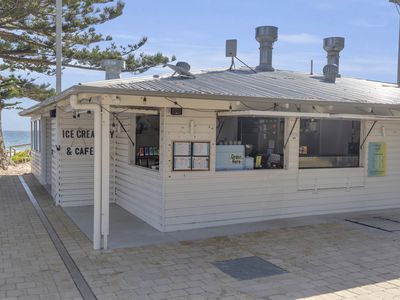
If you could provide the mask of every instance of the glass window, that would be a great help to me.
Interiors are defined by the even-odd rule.
[[[36,152],[40,152],[41,140],[41,122],[40,120],[36,120],[31,122],[31,149]]]
[[[147,115],[143,116],[137,116],[134,118],[135,124],[135,164],[142,167],[150,168],[155,170],[159,170],[159,151],[160,119],[158,115]]]
[[[352,167],[359,167],[360,124],[360,121],[346,120],[316,119],[300,119],[300,133],[299,164],[299,168],[329,168]]]
[[[219,117],[217,121],[217,129],[216,170],[270,169],[283,168],[283,160],[284,152],[283,148],[284,142],[284,127],[285,125],[284,118],[245,117]]]

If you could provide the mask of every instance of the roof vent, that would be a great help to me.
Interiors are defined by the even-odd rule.
[[[339,54],[344,48],[345,43],[345,39],[342,37],[328,37],[323,40],[323,47],[326,52],[327,50],[327,65],[336,65],[337,67],[337,77],[340,77],[339,70],[339,58],[340,58]]]
[[[278,28],[273,26],[261,26],[256,28],[256,34],[255,38],[260,44],[260,64],[256,68],[256,70],[261,71],[274,71],[274,68],[272,66],[272,57],[273,43],[277,41],[278,37]]]
[[[191,66],[186,62],[180,61],[182,62],[177,62],[176,65],[168,64],[163,65],[166,66],[167,66],[173,70],[175,72],[171,75],[174,76],[175,74],[179,74],[181,77],[194,78],[196,77],[190,72]]]
[[[121,73],[122,71],[125,67],[125,61],[116,59],[105,59],[101,61],[101,67],[105,69],[105,78],[106,80],[119,79],[121,78]]]
[[[326,82],[335,83],[336,79],[338,76],[338,69],[337,65],[333,64],[327,64],[323,69],[324,78]]]

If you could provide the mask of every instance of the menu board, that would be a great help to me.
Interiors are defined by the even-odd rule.
[[[368,177],[379,177],[386,176],[386,143],[382,142],[370,142],[368,145]]]
[[[180,170],[178,171],[187,170],[191,170],[191,158],[189,157],[174,157],[174,170]]]
[[[192,170],[209,170],[209,157],[192,157]]]
[[[193,156],[209,156],[209,152],[210,144],[207,142],[194,142],[192,143],[193,151]]]
[[[189,142],[174,142],[174,156],[190,156],[191,154],[191,143]]]
[[[173,171],[194,171],[209,170],[210,150],[210,142],[173,142]]]

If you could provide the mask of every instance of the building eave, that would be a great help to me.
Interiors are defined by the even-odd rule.
[[[70,96],[82,93],[98,95],[113,95],[138,96],[170,98],[181,98],[205,100],[235,101],[261,103],[284,103],[302,105],[334,105],[358,107],[375,107],[380,108],[384,107],[390,109],[400,109],[400,104],[366,102],[352,101],[348,99],[345,101],[332,101],[315,98],[298,98],[276,97],[247,97],[236,95],[224,95],[201,93],[174,92],[164,91],[157,91],[125,89],[108,87],[101,87],[80,85],[76,85],[69,88],[58,95],[48,99],[19,113],[20,116],[29,116],[49,106],[54,105]]]

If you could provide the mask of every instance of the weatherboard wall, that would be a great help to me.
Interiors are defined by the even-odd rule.
[[[166,118],[165,131],[167,151],[164,203],[164,231],[170,231],[230,224],[250,222],[279,218],[352,211],[400,207],[399,193],[400,161],[399,152],[400,144],[400,122],[378,122],[368,139],[361,155],[362,164],[361,168],[318,169],[298,170],[299,122],[297,124],[289,141],[285,156],[286,169],[239,171],[215,171],[215,113],[206,113],[184,110],[184,116],[170,116]],[[181,140],[202,141],[211,141],[211,171],[172,172],[172,142]],[[387,173],[385,177],[367,177],[367,145],[369,141],[387,142]],[[295,119],[286,117],[286,136]],[[371,126],[373,122],[363,122],[364,132]],[[195,123],[194,134],[190,133],[190,121]],[[382,125],[386,133],[383,137]]]
[[[51,188],[52,174],[52,129],[51,131],[52,123],[51,118],[47,117],[45,119],[45,126],[46,124],[45,133],[46,133],[45,138],[45,146],[44,151],[45,149],[44,157],[45,173],[45,177],[46,185]]]
[[[59,202],[58,196],[59,194],[59,162],[60,158],[59,151],[57,151],[57,147],[59,139],[58,135],[58,131],[59,125],[58,126],[59,120],[59,118],[55,117],[57,118],[51,118],[51,158],[52,156],[51,163],[51,184],[52,186],[51,191],[51,195],[57,205]],[[57,109],[57,114],[60,113],[60,109]]]
[[[130,156],[136,152],[131,149],[131,142],[126,134],[119,125],[115,135],[113,148],[114,148],[115,157],[112,159],[115,166],[114,171],[114,185],[115,183],[114,195],[116,203],[128,211],[159,230],[163,230],[163,206],[162,195],[163,185],[160,171],[145,168],[134,165],[135,159]],[[131,138],[135,141],[135,131],[134,127],[135,119],[135,114],[126,114],[118,116]],[[160,156],[162,151],[160,148]]]
[[[90,154],[80,155],[75,155],[75,149],[80,148],[92,148],[94,143],[94,138],[76,138],[76,130],[93,130],[94,121],[93,120],[93,114],[82,113],[78,118],[74,118],[72,113],[68,113],[59,109],[57,112],[57,140],[54,148],[56,155],[55,164],[52,171],[56,173],[56,180],[58,183],[56,200],[58,204],[64,207],[84,205],[92,205],[94,197],[94,156]],[[65,133],[66,131],[75,133],[74,137],[66,137]]]
[[[110,176],[110,201],[116,203],[149,224],[161,231],[171,231],[257,221],[280,218],[318,214],[399,207],[400,186],[398,182],[400,175],[400,122],[388,122],[378,121],[367,140],[361,154],[361,168],[298,170],[299,121],[295,127],[285,152],[285,169],[240,171],[215,171],[216,133],[216,113],[196,110],[184,110],[182,116],[171,116],[168,110],[161,110],[160,125],[160,171],[133,166],[130,142],[126,133],[118,125],[111,139]],[[93,204],[93,156],[68,156],[65,151],[67,147],[93,146],[93,139],[66,139],[62,137],[62,129],[93,129],[93,114],[83,114],[75,120],[72,113],[66,113],[58,109],[56,118],[51,119],[52,166],[52,195],[58,205],[72,206]],[[172,171],[172,147],[174,141],[210,141],[210,171]],[[387,174],[383,177],[367,177],[367,156],[368,142],[386,142],[387,150]],[[32,152],[32,171],[43,184],[42,162],[40,154]],[[119,118],[134,140],[134,114],[120,114]],[[286,118],[286,136],[295,122],[295,118]],[[364,135],[372,125],[372,121],[362,121]]]
[[[39,152],[31,150],[31,169],[32,173],[41,184],[43,184],[42,176],[42,172],[41,153]]]

